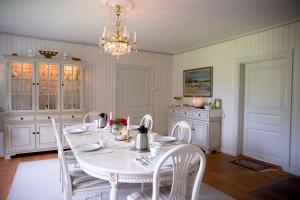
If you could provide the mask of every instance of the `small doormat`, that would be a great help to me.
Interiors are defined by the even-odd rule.
[[[278,170],[279,168],[267,163],[262,162],[257,160],[246,158],[248,157],[241,157],[235,160],[230,161],[230,162],[240,166],[243,167],[259,172],[263,172],[270,171]]]
[[[296,200],[300,199],[300,178],[296,177],[293,177],[286,179],[270,185],[260,188],[249,193],[248,194],[258,200],[264,200],[268,199],[277,200]]]

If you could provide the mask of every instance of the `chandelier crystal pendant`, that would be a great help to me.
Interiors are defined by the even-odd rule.
[[[102,34],[102,35],[99,39],[99,46],[103,46],[105,53],[110,54],[117,57],[123,55],[130,53],[133,50],[137,50],[136,36],[136,32],[135,31],[133,37],[130,38],[129,33],[125,24],[126,18],[126,9],[121,6],[120,4],[116,3],[115,3],[112,8],[112,22],[111,26],[107,27],[104,27]]]

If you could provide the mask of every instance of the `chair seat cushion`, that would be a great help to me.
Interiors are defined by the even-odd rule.
[[[152,200],[152,187],[148,187],[150,188],[146,188],[142,191],[136,192],[131,194],[127,196],[127,200]],[[169,196],[171,188],[170,186],[160,187],[159,198],[161,200],[169,200]]]
[[[110,183],[108,181],[96,178],[89,175],[84,172],[85,171],[79,170],[75,170],[70,174],[71,178],[72,185],[73,191],[78,190],[92,188],[94,189],[97,188],[101,190],[106,188],[108,191],[110,187]]]
[[[76,161],[76,159],[72,151],[73,150],[65,150],[64,152],[64,156],[67,162],[68,161]]]

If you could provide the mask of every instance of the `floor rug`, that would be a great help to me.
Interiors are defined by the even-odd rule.
[[[258,200],[265,200],[269,199],[276,200],[296,200],[300,199],[300,178],[294,177],[292,177],[264,187],[258,189],[249,193],[251,196]]]
[[[20,163],[16,173],[8,196],[8,200],[63,200],[63,194],[61,190],[60,184],[58,180],[58,163],[57,159],[48,159],[50,160],[45,160]],[[202,183],[200,191],[200,199],[205,200],[228,200],[232,199],[231,197],[204,183]],[[125,200],[127,195],[131,193],[140,189],[140,184],[127,184],[128,186],[121,188],[121,192],[120,199]],[[102,195],[104,200],[109,200],[109,192]],[[94,198],[95,200],[100,198]]]
[[[258,160],[251,159],[246,157],[240,157],[240,158],[230,161],[230,162],[240,166],[243,167],[259,172],[269,171],[274,170],[278,170],[279,168],[267,163],[262,162]]]

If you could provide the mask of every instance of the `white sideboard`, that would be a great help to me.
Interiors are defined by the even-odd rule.
[[[215,151],[219,151],[221,140],[221,123],[222,111],[221,109],[211,110],[199,109],[195,108],[183,107],[175,107],[173,108],[169,108],[169,134],[173,127],[177,122],[181,121],[185,121],[189,123],[192,129],[192,144],[196,145],[200,147],[207,152]]]
[[[51,118],[55,119],[59,130],[68,125],[79,123],[83,117],[82,98],[83,90],[83,71],[84,63],[79,61],[53,59],[49,59],[36,57],[8,56],[4,56],[6,63],[7,91],[5,119],[5,154],[8,159],[11,155],[32,152],[52,150],[56,149],[56,141],[51,122]],[[61,133],[61,138],[64,146],[67,147],[67,144],[63,135]]]

